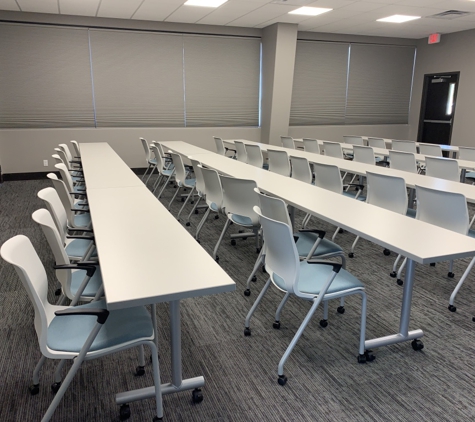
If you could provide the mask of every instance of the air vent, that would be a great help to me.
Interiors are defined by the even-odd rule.
[[[434,15],[428,16],[426,17],[429,18],[441,19],[445,19],[449,20],[458,18],[472,14],[472,13],[464,11],[456,10],[447,10],[449,11],[442,12]]]

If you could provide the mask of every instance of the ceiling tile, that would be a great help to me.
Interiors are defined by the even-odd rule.
[[[254,1],[242,0],[237,1],[229,1],[213,11],[198,22],[202,24],[221,25],[225,25],[263,6],[262,1],[261,3]]]
[[[97,13],[97,17],[104,17],[119,18],[128,19],[132,17],[135,12],[139,7],[144,0],[102,0],[99,9]]]
[[[20,9],[15,1],[16,0],[0,0],[0,10],[5,10],[20,11]]]
[[[187,6],[183,5],[175,10],[172,14],[168,16],[165,20],[169,22],[194,23],[199,21],[217,9],[213,8],[207,7]]]
[[[158,1],[154,0],[145,0],[138,9],[133,16],[133,19],[137,19],[159,21],[163,21],[176,10],[184,4],[184,0],[162,0]]]
[[[20,7],[23,12],[51,13],[55,14],[59,13],[57,0],[40,0],[42,1],[34,0],[17,0]]]
[[[264,22],[272,20],[276,18],[284,15],[291,11],[297,8],[294,6],[271,4],[267,4],[252,12],[230,22],[234,26],[256,26]]]
[[[59,5],[60,13],[64,15],[71,15],[92,16],[96,16],[96,13],[99,6],[100,0],[83,0],[79,1],[75,0],[59,0]]]

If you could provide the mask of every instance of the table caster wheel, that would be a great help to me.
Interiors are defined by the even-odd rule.
[[[251,279],[252,282],[256,282],[257,280],[257,278],[255,274]]]
[[[390,255],[390,251],[389,249],[385,249],[384,248],[383,253],[385,256],[389,256]]]
[[[136,369],[136,371],[134,375],[137,376],[143,376],[145,374],[145,370],[144,366],[137,366]]]
[[[278,382],[279,385],[283,386],[285,385],[287,381],[287,377],[284,375],[279,375]]]
[[[51,389],[54,394],[56,394],[58,390],[59,390],[61,386],[61,382],[55,382],[51,385]]]
[[[451,304],[449,304],[448,308],[450,312],[456,312],[456,308],[457,310],[456,306],[455,306]]]
[[[351,252],[348,254],[349,258],[354,258],[354,254],[355,253]]]
[[[450,278],[454,278],[455,274],[452,272],[448,272],[447,276]]]
[[[197,388],[192,391],[192,400],[194,404],[201,403],[203,400],[203,395],[201,389]]]
[[[392,271],[390,274],[390,277],[395,278],[396,278],[397,274],[396,271]]]
[[[320,326],[324,328],[328,326],[328,321],[324,319],[323,319],[319,321],[320,325]]]
[[[415,351],[419,351],[423,349],[424,347],[423,342],[417,339],[414,339],[411,343],[412,347]]]
[[[246,336],[250,336],[251,335],[251,331],[249,327],[245,327],[244,331],[244,335]]]
[[[131,415],[130,406],[127,404],[123,404],[122,406],[121,404],[119,416],[121,421],[129,419]]]
[[[246,289],[244,292],[245,297],[246,296],[250,296],[251,292],[250,293],[250,289]]]
[[[196,209],[194,212],[195,214],[199,214],[199,210]]]
[[[345,313],[345,309],[344,306],[340,306],[337,308],[337,312],[341,314],[344,314]]]
[[[31,395],[37,395],[39,392],[39,384],[33,384],[29,386],[28,389]]]
[[[403,280],[401,279],[397,279],[397,284],[400,286],[404,285],[403,284]]]
[[[276,329],[280,329],[280,323],[279,321],[275,321],[273,324],[273,328]]]
[[[190,226],[190,222],[186,222],[185,226],[186,225],[188,228]]]
[[[219,215],[215,215],[214,219],[215,217],[215,220],[219,219]]]
[[[234,246],[236,245],[236,240],[234,239],[231,240],[231,245]]]

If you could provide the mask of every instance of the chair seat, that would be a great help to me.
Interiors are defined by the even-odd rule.
[[[165,169],[160,172],[165,176],[168,176],[173,175],[175,170],[174,169],[174,168],[170,169]]]
[[[111,311],[107,320],[90,347],[90,351],[98,350],[113,347],[128,342],[144,338],[153,338],[153,328],[150,315],[144,307],[137,307],[114,311]],[[47,345],[50,349],[68,352],[79,352],[83,346],[88,336],[95,325],[97,320],[96,316],[80,315],[72,315],[70,316],[56,316],[51,322],[48,328],[47,337]],[[105,302],[99,301],[76,307],[79,308],[105,308]]]
[[[185,179],[184,184],[184,186],[192,188],[193,187],[196,185],[196,179],[189,178],[191,179]]]
[[[73,257],[83,257],[92,242],[90,240],[82,239],[73,239],[70,243],[66,245],[65,249],[68,256]],[[92,256],[97,258],[97,254],[95,250]]]
[[[354,199],[357,193],[358,192],[348,192],[344,191],[343,194],[345,196],[350,197]],[[366,197],[361,195],[356,198],[356,199],[360,201],[366,201]]]
[[[406,216],[413,218],[417,217],[416,216],[416,210],[411,208],[408,208],[406,214]]]
[[[153,158],[148,160],[149,164],[154,165],[158,164],[157,163],[157,162],[156,158]]]
[[[236,214],[231,214],[231,212],[228,216],[232,222],[242,226],[246,226],[250,227],[254,226],[254,225],[253,221],[249,217]]]
[[[299,239],[296,242],[297,251],[300,257],[306,257],[311,249],[318,238],[318,234],[310,232],[298,232],[293,235]],[[335,253],[342,252],[342,248],[333,242],[326,239],[322,239],[317,249],[312,256],[318,256]]]
[[[468,237],[469,235],[470,237],[475,238],[475,230],[471,229],[469,229],[468,233]]]
[[[79,214],[74,216],[74,226],[77,227],[87,227],[89,226],[91,222],[91,218],[89,213],[84,213],[86,214]]]
[[[466,172],[465,177],[465,178],[474,179],[475,179],[475,172]]]
[[[209,208],[213,211],[215,212],[219,212],[219,208],[217,204],[213,202],[212,202],[208,204]]]
[[[96,294],[99,289],[102,285],[102,276],[100,270],[98,268],[91,279],[90,279],[81,296],[93,298]],[[71,293],[75,296],[78,290],[86,275],[86,271],[79,270],[71,272],[71,283],[70,290],[71,288]]]
[[[300,271],[298,285],[298,289],[303,293],[318,295],[326,282],[332,271],[332,266],[328,265],[314,264],[309,263],[306,261],[300,261]],[[363,288],[364,286],[359,280],[347,271],[342,268],[331,284],[326,293],[335,293],[355,288]],[[281,277],[274,273],[272,276],[274,282],[281,290],[287,291],[284,281]]]
[[[84,201],[78,201],[73,205],[73,209],[78,210],[88,210],[89,208],[88,204]]]

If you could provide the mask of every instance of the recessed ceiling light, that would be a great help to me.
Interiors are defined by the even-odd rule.
[[[291,14],[303,15],[312,16],[316,16],[330,11],[334,9],[328,8],[308,7],[302,7],[300,8],[292,11],[288,13]]]
[[[397,15],[394,15],[384,18],[376,20],[382,22],[401,23],[413,20],[419,19],[422,17],[418,16],[417,16]]]
[[[228,1],[229,0],[189,0],[184,3],[184,5],[192,6],[211,7],[218,7]]]

